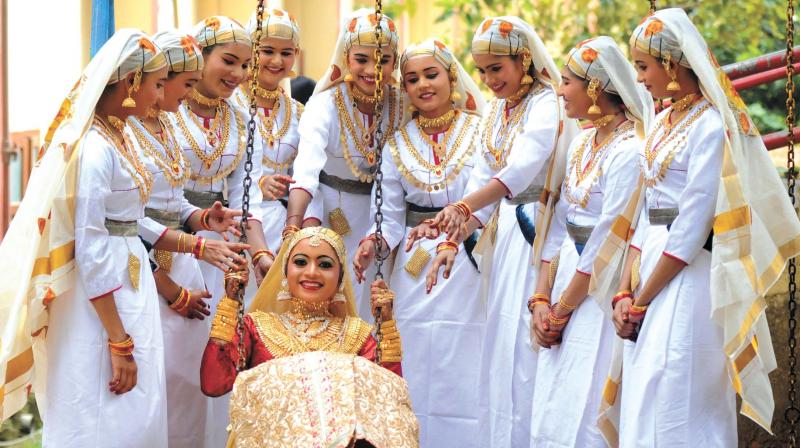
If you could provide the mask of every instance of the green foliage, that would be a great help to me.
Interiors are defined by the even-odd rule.
[[[621,0],[434,0],[434,5],[443,11],[436,21],[445,24],[457,17],[464,32],[456,42],[449,42],[469,72],[474,73],[474,65],[468,51],[472,33],[486,16],[516,15],[533,24],[557,63],[561,63],[568,52],[575,44],[591,36],[609,35],[626,50],[630,33],[649,11],[649,2],[644,0],[629,1]],[[721,64],[736,62],[785,48],[785,27],[786,13],[784,0],[717,0],[667,1],[657,0],[657,8],[680,7],[687,11]],[[765,133],[781,129],[785,97],[782,88],[783,83],[779,81],[769,86],[762,86],[742,93],[761,132]],[[413,11],[418,6],[416,0],[384,0],[384,8],[398,17],[404,11],[413,17]],[[362,0],[364,7],[373,4]]]
[[[37,405],[33,395],[31,395],[26,405],[20,411],[4,422],[0,428],[0,441],[6,441],[18,439],[28,434],[32,431],[42,427],[42,421],[38,411]],[[23,416],[27,414],[32,417],[29,428],[24,422],[25,418]],[[36,446],[29,443],[27,443],[22,446]]]

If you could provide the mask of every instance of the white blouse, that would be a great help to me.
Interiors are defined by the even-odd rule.
[[[443,207],[450,203],[460,200],[464,195],[467,184],[481,155],[477,150],[479,134],[479,117],[461,112],[453,124],[447,141],[446,154],[440,160],[435,155],[433,147],[423,135],[415,120],[409,121],[402,130],[395,132],[384,147],[382,161],[383,181],[382,188],[383,204],[381,209],[384,218],[382,228],[383,235],[391,250],[403,240],[406,230],[406,218],[407,202],[424,207]],[[371,217],[376,213],[373,188],[373,195]],[[444,137],[444,132],[432,137],[438,142]],[[373,234],[374,225],[367,234]]]
[[[615,219],[622,211],[628,202],[639,178],[638,163],[638,154],[642,141],[636,137],[634,127],[628,124],[617,129],[614,135],[592,156],[595,129],[584,130],[572,141],[568,153],[567,172],[561,188],[560,199],[556,206],[555,214],[542,253],[543,261],[550,261],[559,251],[564,240],[567,236],[566,222],[579,226],[594,228],[582,251],[576,268],[579,273],[591,274],[594,261],[600,247],[605,240]]]
[[[300,137],[298,154],[295,160],[293,178],[296,182],[291,189],[300,188],[315,196],[318,188],[320,172],[324,170],[327,174],[349,180],[357,180],[371,174],[371,166],[375,159],[371,160],[361,152],[363,150],[371,159],[376,142],[359,142],[360,152],[353,137],[352,129],[360,139],[363,134],[359,128],[369,129],[373,115],[363,114],[355,108],[345,83],[340,83],[335,86],[311,97],[300,120],[298,129]],[[384,107],[380,125],[386,137],[398,127],[404,111],[402,96],[394,88],[387,88]],[[339,109],[345,110],[346,114],[340,118]]]
[[[559,132],[558,103],[555,93],[549,88],[541,88],[512,109],[506,110],[506,99],[496,99],[491,102],[489,112],[485,114],[481,129],[481,160],[470,181],[465,194],[469,194],[487,185],[492,178],[499,180],[507,189],[509,199],[523,192],[531,185],[544,185],[546,179],[547,171]],[[485,225],[494,209],[494,206],[488,206],[472,214]],[[522,113],[520,121],[506,130],[502,126],[504,115],[510,119],[516,113]],[[488,133],[492,146],[499,150],[505,147],[504,143],[508,140],[506,153],[496,157],[485,143]],[[526,109],[517,112],[517,107]]]
[[[223,122],[216,130],[213,145],[208,141],[205,130],[213,126],[213,119],[196,115],[190,110],[185,102],[179,108],[178,112],[169,115],[179,145],[183,150],[191,165],[191,176],[184,189],[200,192],[225,192],[231,209],[242,209],[243,183],[245,176],[245,164],[247,136],[247,113],[224,99],[223,117],[227,117],[227,133]],[[260,221],[262,196],[258,183],[262,173],[261,163],[262,149],[255,143],[252,157],[253,163],[251,174],[252,181],[249,193],[251,219]],[[203,158],[210,159],[207,163],[201,159],[200,154]],[[220,151],[219,143],[224,145]]]
[[[175,131],[167,118],[161,120],[164,132],[155,136],[137,119],[130,117],[127,122],[126,133],[147,168],[153,175],[153,181],[151,193],[146,207],[162,211],[179,214],[181,223],[185,222],[199,208],[190,204],[185,198],[183,192],[183,187],[190,174],[189,163],[175,139]],[[164,225],[148,217],[139,220],[139,233],[145,241],[154,245],[167,229]]]
[[[78,273],[88,297],[97,298],[119,289],[123,284],[123,275],[127,275],[127,258],[115,256],[114,246],[127,240],[117,237],[110,237],[105,222],[106,218],[118,221],[134,222],[144,217],[144,206],[139,188],[133,176],[142,179],[128,161],[123,157],[109,140],[93,125],[84,136],[81,145],[79,176],[75,212],[75,256],[78,269]],[[137,240],[134,244],[142,244]]]
[[[665,124],[670,109],[663,110],[656,118],[656,124],[641,148],[639,162],[646,184],[646,199],[632,243],[636,248],[641,248],[644,228],[649,224],[647,213],[648,208],[679,208],[679,214],[670,227],[668,240],[663,253],[689,264],[703,247],[712,229],[723,159],[724,128],[718,110],[705,100],[693,106],[680,122],[674,124],[670,133],[666,132]],[[648,152],[653,159],[652,167],[648,161]]]

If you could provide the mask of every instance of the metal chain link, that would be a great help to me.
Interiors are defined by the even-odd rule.
[[[381,168],[382,160],[383,131],[381,124],[383,113],[383,54],[381,43],[383,32],[380,21],[383,19],[382,0],[375,0],[375,33],[377,45],[375,51],[376,88],[374,94],[376,100],[373,120],[377,123],[373,140],[375,153],[374,179],[375,203],[376,208],[374,241],[375,249],[376,280],[383,279],[382,267],[386,257],[383,253],[383,240],[382,227],[383,217],[382,208],[383,202],[382,189],[383,173]],[[382,338],[382,320],[380,306],[376,311],[375,321],[376,333],[375,337],[377,344],[375,362],[380,364],[382,356],[381,346]]]
[[[254,142],[256,127],[257,106],[255,94],[258,80],[259,61],[258,52],[258,46],[261,39],[264,8],[264,0],[258,0],[256,12],[256,29],[252,49],[252,55],[250,69],[250,98],[249,111],[250,115],[247,127],[247,136],[245,160],[244,164],[245,172],[243,183],[242,216],[240,227],[241,235],[239,240],[242,244],[247,242],[248,219],[250,200],[249,192],[252,185],[252,179],[251,175],[253,164]],[[240,284],[236,293],[236,298],[239,303],[237,327],[236,332],[239,339],[237,348],[238,354],[237,372],[244,370],[246,366],[244,339],[244,321],[245,313],[244,296],[245,288]]]
[[[788,265],[789,286],[788,307],[788,381],[789,385],[788,394],[788,403],[784,414],[784,418],[788,426],[788,447],[796,447],[798,426],[800,422],[800,410],[797,404],[797,374],[796,337],[797,320],[796,275],[796,260],[791,258]],[[787,159],[787,182],[788,194],[794,206],[796,202],[795,191],[796,174],[794,156],[794,137],[793,133],[795,118],[795,102],[794,98],[795,88],[793,78],[794,73],[793,60],[794,34],[794,0],[787,0],[786,27],[786,84],[785,88],[786,96],[786,108],[787,112],[785,120],[788,130]]]

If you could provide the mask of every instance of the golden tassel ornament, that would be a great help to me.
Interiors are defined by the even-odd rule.
[[[134,289],[138,291],[139,287],[140,275],[140,271],[141,265],[140,261],[133,253],[129,252],[128,257],[128,271],[131,285]]]
[[[634,259],[632,263],[631,276],[631,290],[634,291],[639,287],[640,281],[641,254],[637,254]]]
[[[330,228],[340,235],[345,236],[351,233],[352,230],[348,220],[344,212],[341,208],[337,207],[330,212],[328,218],[329,218]]]
[[[550,263],[548,274],[548,280],[549,288],[552,289],[553,287],[557,272],[560,256],[558,253],[555,257],[553,257]]]
[[[429,252],[425,250],[420,246],[418,246],[403,268],[413,277],[417,279],[432,258]]]
[[[173,253],[169,251],[156,249],[152,252],[154,253],[154,258],[160,269],[167,273],[171,272],[173,261]]]

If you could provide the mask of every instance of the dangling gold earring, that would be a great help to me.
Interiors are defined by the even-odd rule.
[[[343,282],[339,287],[338,291],[334,296],[332,300],[332,302],[337,303],[341,303],[346,302],[346,298],[343,292],[344,286]]]
[[[587,94],[591,99],[593,104],[588,108],[588,114],[593,115],[602,115],[602,110],[597,104],[597,100],[599,95],[600,81],[596,78],[591,78],[589,84],[587,88]]]
[[[352,74],[348,73],[344,76],[344,81],[347,82],[352,82],[353,80],[353,78]]]
[[[409,113],[413,114],[413,113],[417,112],[417,108],[412,104],[411,103],[408,107],[408,109]]]
[[[140,84],[142,74],[141,70],[137,70],[135,73],[133,82],[128,89],[128,94],[127,98],[122,101],[122,107],[127,108],[136,108],[136,102],[132,97],[132,93],[138,91]]]
[[[532,61],[530,53],[527,51],[522,52],[522,64],[523,72],[525,73],[521,80],[521,85],[526,85],[533,84],[534,81],[532,77],[530,76],[529,71]]]
[[[281,282],[281,288],[277,294],[276,299],[279,301],[284,301],[289,300],[291,299],[291,295],[288,289],[288,281],[285,277]]]
[[[287,75],[290,79],[293,79],[297,78],[298,75],[297,74],[294,70],[290,70]]]
[[[453,103],[457,102],[461,100],[461,95],[456,91],[457,79],[457,74],[456,70],[455,65],[452,65],[449,70],[450,74],[450,81],[451,93],[450,98]]]
[[[671,54],[667,52],[662,61],[662,64],[664,68],[671,80],[667,86],[667,91],[671,92],[680,91],[682,86],[676,81],[677,75],[675,71],[672,67],[671,60]]]

